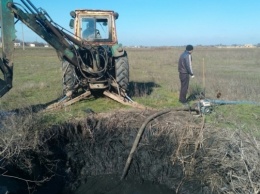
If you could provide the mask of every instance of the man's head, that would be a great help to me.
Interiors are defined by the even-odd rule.
[[[187,45],[186,47],[186,51],[192,52],[193,50],[193,46],[191,45]]]

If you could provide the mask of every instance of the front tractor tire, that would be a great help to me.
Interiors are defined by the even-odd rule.
[[[129,83],[129,65],[127,55],[125,55],[116,59],[115,60],[115,75],[116,81],[120,87],[126,91],[127,91]]]

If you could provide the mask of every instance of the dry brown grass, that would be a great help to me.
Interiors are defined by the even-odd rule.
[[[138,181],[147,180],[165,185],[179,193],[215,193],[238,194],[250,193],[258,194],[260,187],[260,140],[251,133],[244,133],[243,129],[229,130],[222,128],[217,128],[204,122],[205,117],[194,117],[188,112],[177,112],[173,111],[156,118],[147,124],[126,178],[133,178]],[[126,160],[139,128],[148,116],[156,113],[149,111],[130,111],[125,111],[97,114],[93,114],[81,121],[48,128],[44,128],[43,122],[27,112],[27,116],[15,115],[9,117],[5,120],[8,124],[1,128],[0,151],[1,173],[7,167],[14,166],[25,174],[19,174],[18,178],[31,183],[42,183],[57,173],[66,174],[69,178],[68,186],[75,188],[89,176],[95,176],[105,174],[114,174],[118,176],[122,174]],[[38,168],[46,170],[39,173]],[[116,185],[110,185],[111,189]],[[11,171],[9,174],[15,173]]]

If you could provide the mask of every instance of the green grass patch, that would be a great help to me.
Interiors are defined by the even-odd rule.
[[[195,74],[195,78],[190,80],[189,94],[199,91],[204,90],[203,78],[205,82],[205,92],[207,98],[215,99],[218,91],[222,93],[221,100],[239,100],[258,101],[260,98],[260,80],[259,76],[260,70],[260,48],[250,49],[222,49],[211,47],[195,47],[193,54],[193,69]],[[55,50],[51,48],[27,48],[24,50],[17,48],[14,54],[14,73],[13,88],[4,96],[0,99],[0,106],[1,110],[10,110],[49,103],[62,96],[62,76],[61,63],[58,58]],[[184,48],[180,47],[174,48],[144,48],[138,49],[126,48],[128,54],[130,65],[130,80],[135,91],[132,99],[146,106],[158,109],[181,106],[178,101],[180,84],[177,68],[179,55],[183,52]],[[215,109],[213,113],[207,117],[209,122],[219,125],[227,126],[234,128],[237,126],[257,127],[259,124],[259,107],[244,105],[234,105],[230,106],[221,106]],[[106,97],[84,100],[62,110],[55,111],[51,113],[46,114],[46,120],[53,122],[60,122],[75,118],[86,117],[86,109],[91,109],[96,113],[113,111],[119,109],[128,109],[129,107],[120,104]],[[203,76],[203,63],[205,68],[205,73]]]
[[[260,123],[260,106],[254,105],[242,104],[238,104],[236,105],[224,105],[216,106],[211,114],[207,115],[207,122],[215,125],[216,126],[224,128],[237,129],[243,129],[243,131],[251,132],[254,129],[259,129]],[[258,133],[259,137],[260,137],[260,132]]]

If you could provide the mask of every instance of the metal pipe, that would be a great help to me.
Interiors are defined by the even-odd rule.
[[[38,9],[32,4],[30,0],[26,0],[27,2],[28,3],[29,3],[32,8],[38,13],[39,13]]]
[[[28,8],[26,9],[30,9],[29,10],[32,14],[36,14],[35,13],[30,7],[24,0],[21,0],[21,2]]]

